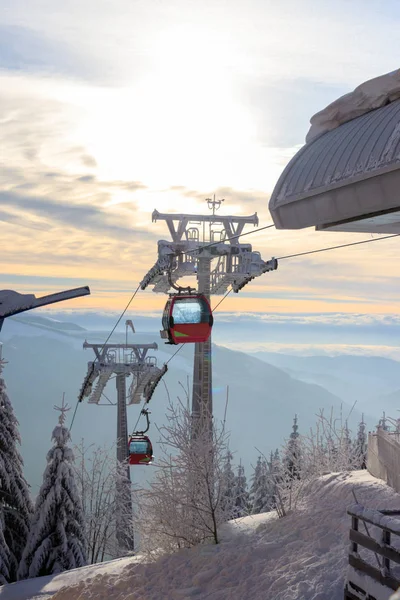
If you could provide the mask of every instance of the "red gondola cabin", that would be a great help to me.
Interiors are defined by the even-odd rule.
[[[128,445],[129,455],[129,465],[148,465],[152,462],[153,458],[153,450],[152,445],[150,440],[147,436],[143,435],[132,435],[129,439]]]
[[[167,302],[164,311],[162,319],[163,330],[160,332],[163,339],[169,339],[166,343],[173,344],[204,342],[210,337],[213,321],[213,317],[210,305],[206,297],[202,294],[177,294],[171,296]]]

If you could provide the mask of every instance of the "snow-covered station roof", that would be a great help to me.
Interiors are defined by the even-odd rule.
[[[364,83],[351,93],[338,99],[311,119],[312,126],[307,136],[307,142],[287,165],[276,185],[270,200],[269,208],[276,227],[280,229],[297,229],[312,226],[321,229],[348,231],[390,233],[400,233],[400,69],[394,72]]]

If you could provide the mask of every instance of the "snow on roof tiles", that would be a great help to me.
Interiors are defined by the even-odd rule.
[[[399,188],[400,173],[394,173],[400,169],[400,99],[381,108],[371,111],[324,134],[302,147],[289,163],[279,179],[272,194],[269,205],[271,214],[277,228],[295,229],[311,226],[318,226],[359,216],[365,213],[395,208],[400,205]],[[364,188],[353,196],[338,190],[366,180],[373,184],[377,182],[380,187],[371,194],[366,193]],[[376,179],[391,172],[393,177],[385,177],[385,181]]]

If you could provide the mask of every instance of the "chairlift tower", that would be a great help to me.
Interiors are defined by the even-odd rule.
[[[159,368],[155,357],[147,355],[149,350],[158,350],[157,344],[129,344],[126,338],[126,344],[92,344],[85,341],[83,345],[83,349],[92,348],[95,354],[95,360],[88,363],[88,370],[78,397],[80,402],[87,396],[89,404],[96,404],[100,406],[117,406],[117,461],[122,465],[120,475],[117,481],[117,490],[116,536],[121,556],[134,549],[133,533],[131,524],[132,514],[131,483],[129,466],[127,406],[136,405],[142,401],[149,402],[160,380],[167,370],[167,365]],[[116,378],[117,402],[113,403],[105,396],[104,391],[107,384],[112,376]],[[127,391],[127,381],[128,377],[132,377],[131,383]],[[126,327],[128,332],[128,324],[133,326],[131,321],[126,321]],[[101,401],[104,396],[105,402]]]
[[[207,197],[206,201],[212,215],[160,213],[156,210],[152,213],[152,221],[165,220],[173,241],[159,240],[158,245],[158,260],[141,281],[141,290],[152,284],[154,292],[169,294],[171,287],[171,282],[175,284],[182,277],[193,276],[197,278],[198,292],[203,294],[210,300],[211,295],[223,295],[230,285],[236,293],[254,278],[277,268],[277,260],[273,258],[267,261],[262,260],[260,253],[252,250],[251,244],[243,244],[238,241],[246,225],[258,226],[259,221],[256,213],[250,216],[229,216],[218,213],[224,200],[216,200],[214,195],[213,199]],[[194,418],[199,417],[202,405],[211,417],[213,408],[212,397],[212,358],[210,337],[205,343],[195,343],[193,375],[192,414]]]

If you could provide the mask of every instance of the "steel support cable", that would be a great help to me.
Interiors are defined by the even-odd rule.
[[[102,346],[100,353],[103,352],[106,345],[115,331],[118,325],[125,314],[136,295],[140,289],[140,283],[138,286],[131,296],[131,297],[122,312],[111,331],[106,340]],[[69,431],[71,431],[75,418],[77,411],[78,406],[81,400],[78,398],[73,415],[70,427],[69,426]],[[92,368],[92,373],[94,369],[94,362]]]
[[[356,245],[359,245],[381,240],[388,239],[400,236],[400,234],[390,234],[392,235],[383,236],[378,238],[374,238],[351,243],[328,247],[299,253],[295,254],[278,257],[277,260],[281,260],[286,259],[293,258],[310,254],[319,253],[326,251],[348,247]],[[231,292],[233,288],[230,288],[223,297],[212,310],[213,313]],[[172,357],[168,360],[172,360],[173,356]]]
[[[232,286],[225,294],[222,298],[216,305],[212,310],[213,313],[220,305],[225,299],[233,290]]]
[[[350,243],[318,249],[289,255],[278,257],[277,256],[277,260],[282,260],[312,254],[319,253],[331,250],[343,248],[358,245],[365,244],[378,241],[392,238],[400,236],[400,232],[399,234],[393,234],[376,238],[369,239]]]

